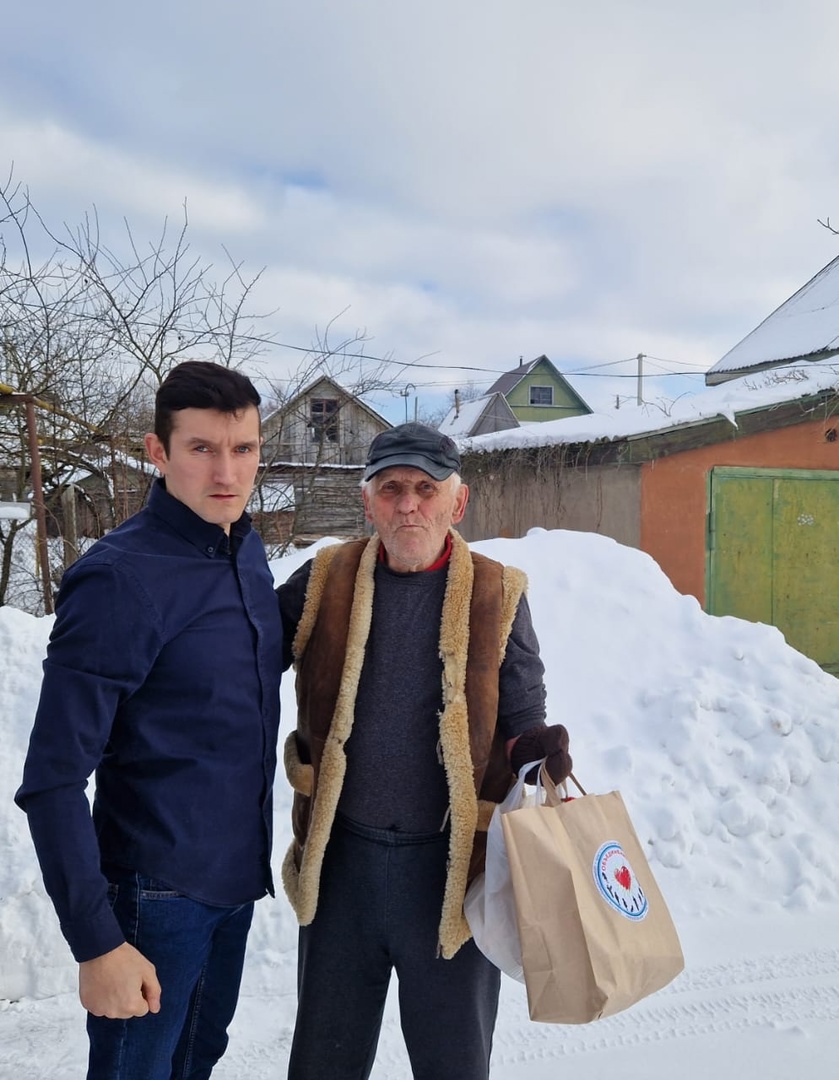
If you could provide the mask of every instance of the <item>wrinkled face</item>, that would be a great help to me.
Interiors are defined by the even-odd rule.
[[[212,409],[187,408],[173,413],[173,426],[168,452],[155,434],[145,435],[145,444],[149,458],[165,479],[168,493],[186,505],[204,521],[222,526],[226,533],[243,512],[252,492],[260,457],[260,427],[258,410],[254,405],[236,413],[225,413]]]
[[[378,533],[386,552],[388,565],[398,572],[421,571],[431,566],[442,553],[449,527],[461,522],[468,499],[468,486],[458,483],[453,476],[438,482],[420,469],[400,466],[386,469],[375,475],[362,491],[366,515]]]

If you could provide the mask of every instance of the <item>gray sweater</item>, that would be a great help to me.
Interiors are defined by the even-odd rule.
[[[396,573],[381,564],[376,567],[373,617],[356,703],[354,727],[346,746],[347,768],[338,811],[368,826],[414,834],[429,834],[442,828],[448,804],[447,784],[438,749],[438,725],[442,699],[442,661],[439,654],[440,623],[448,568],[414,573]],[[504,738],[512,738],[545,721],[544,671],[527,601],[521,598],[499,674],[499,725]],[[286,668],[291,664],[291,646],[303,606],[311,562],[300,568],[277,590],[283,619]]]

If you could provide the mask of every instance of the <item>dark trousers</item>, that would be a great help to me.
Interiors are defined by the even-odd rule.
[[[213,907],[184,897],[158,881],[126,871],[109,873],[111,904],[127,940],[155,965],[162,992],[160,1013],[120,1020],[89,1016],[87,1025],[90,1044],[88,1080],[206,1080],[227,1046],[227,1029],[236,1007],[253,907],[253,903],[231,908]]]
[[[288,1080],[363,1080],[369,1076],[374,1062],[391,971],[396,971],[401,1025],[415,1080],[487,1080],[501,975],[470,940],[450,961],[438,956],[438,932],[446,872],[449,837],[442,833],[419,837],[369,828],[339,818],[328,844],[321,880],[317,913],[312,925],[300,928],[298,968],[298,1012],[289,1065]]]

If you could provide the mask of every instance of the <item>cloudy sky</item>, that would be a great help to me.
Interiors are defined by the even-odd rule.
[[[393,421],[417,397],[422,409],[472,382],[486,388],[501,371],[545,352],[571,380],[594,407],[613,407],[616,394],[634,398],[635,355],[644,352],[646,373],[679,372],[645,387],[650,400],[702,386],[701,373],[839,252],[839,241],[817,219],[839,219],[839,66],[839,7],[831,0],[589,0],[587,4],[552,0],[265,0],[148,0],[143,5],[32,0],[4,7],[0,54],[0,180],[13,168],[49,224],[77,223],[92,205],[113,228],[126,217],[137,235],[155,237],[164,218],[178,220],[186,200],[194,248],[222,265],[224,248],[254,273],[266,268],[254,298],[280,343],[305,347],[332,322],[332,341],[365,331],[367,354],[393,358],[394,391],[373,402]],[[300,353],[277,346],[265,360],[278,375],[299,365]]]

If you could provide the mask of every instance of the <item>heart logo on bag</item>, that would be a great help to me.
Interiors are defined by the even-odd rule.
[[[644,918],[648,911],[648,902],[641,886],[632,871],[630,863],[618,842],[612,841],[604,844],[600,847],[594,859],[592,869],[594,880],[600,894],[614,910],[632,921],[638,921]]]

